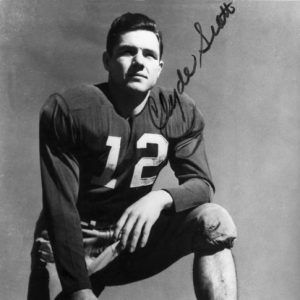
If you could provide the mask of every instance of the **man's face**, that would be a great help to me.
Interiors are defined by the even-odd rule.
[[[109,81],[117,88],[140,92],[148,92],[155,84],[159,76],[162,69],[163,63],[160,59],[159,45],[159,41],[154,33],[146,30],[139,30],[135,31],[132,31],[122,34],[119,39],[119,43],[114,47],[112,55],[104,54],[104,64],[109,73]]]

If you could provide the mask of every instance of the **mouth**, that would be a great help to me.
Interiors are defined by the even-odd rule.
[[[133,74],[129,74],[128,77],[133,78],[143,78],[147,79],[148,77],[146,75],[138,73],[131,73]]]

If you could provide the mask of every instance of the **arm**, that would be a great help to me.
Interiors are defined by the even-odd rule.
[[[202,136],[203,126],[202,116],[195,110],[195,119],[193,118],[192,125],[187,133],[176,142],[171,151],[170,163],[180,184],[179,187],[171,188],[167,188],[163,190],[150,192],[127,208],[117,223],[115,234],[115,238],[121,237],[121,243],[124,249],[126,247],[133,253],[139,240],[141,248],[146,245],[151,229],[163,209],[171,208],[178,212],[191,208],[210,201],[210,188],[214,189],[205,153],[204,141]]]
[[[203,136],[204,122],[202,116],[195,106],[193,108],[193,114],[187,132],[177,139],[173,145],[170,155],[170,164],[179,182],[179,187],[165,189],[172,196],[174,203],[174,208],[176,212],[182,211],[202,204],[210,201],[210,189],[214,190],[214,186],[212,182],[210,171],[207,160]]]
[[[90,284],[86,268],[79,215],[76,206],[77,197],[79,185],[79,166],[75,155],[76,145],[76,132],[74,124],[67,107],[62,97],[58,95],[51,97],[42,108],[40,118],[40,155],[41,171],[43,194],[43,208],[45,213],[48,232],[53,249],[56,265],[64,293],[70,294],[81,289],[90,289]]]
[[[173,204],[173,200],[169,193],[163,190],[159,190],[157,191],[152,191],[141,198],[126,209],[118,221],[116,225],[115,234],[115,238],[121,238],[121,245],[123,249],[128,248],[130,252],[134,252],[139,242],[140,247],[144,247],[148,240],[150,233],[152,227],[159,217],[162,210],[170,208]]]
[[[168,188],[158,191],[152,191],[134,203],[126,209],[117,223],[115,234],[115,238],[121,237],[121,243],[124,249],[126,247],[132,252],[137,248],[138,240],[141,247],[146,245],[151,229],[163,209],[173,209],[177,212],[191,208],[210,201],[210,188],[214,189],[206,157],[204,143],[202,134],[204,126],[203,118],[192,103],[192,109],[187,111],[187,115],[190,117],[186,126],[186,131],[172,143],[170,154],[170,162],[175,174],[179,181],[180,186],[175,188]],[[177,125],[182,128],[178,121]]]

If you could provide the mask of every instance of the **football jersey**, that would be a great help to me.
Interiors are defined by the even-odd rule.
[[[209,201],[209,185],[213,187],[205,152],[203,137],[204,120],[191,99],[186,94],[178,95],[175,90],[169,90],[158,87],[152,89],[146,104],[138,114],[128,118],[121,117],[111,102],[107,83],[98,85],[83,85],[60,94],[52,94],[41,110],[40,121],[40,149],[43,192],[43,211],[54,252],[57,267],[64,292],[69,292],[90,287],[85,264],[80,220],[95,220],[101,222],[116,222],[127,207],[151,191],[153,185],[161,169],[169,162],[179,182],[179,186],[165,189],[172,196],[174,212],[179,212]]]

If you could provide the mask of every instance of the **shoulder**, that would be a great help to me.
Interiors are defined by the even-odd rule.
[[[152,91],[150,98],[148,103],[150,112],[152,119],[156,124],[160,124],[166,128],[167,132],[172,133],[171,136],[179,136],[191,130],[192,127],[197,129],[202,130],[204,126],[204,121],[203,116],[199,109],[196,105],[194,100],[189,96],[185,93],[180,94],[177,90],[173,88],[173,89],[161,87],[155,87]]]
[[[69,88],[61,92],[52,93],[41,108],[41,115],[46,115],[50,116],[59,112],[61,114],[67,116],[74,116],[86,113],[90,111],[94,111],[103,106],[112,107],[111,103],[107,98],[105,94],[101,89],[104,84],[96,86],[91,84],[82,84],[77,86]]]
[[[177,88],[168,88],[160,86],[155,86],[152,91],[152,92],[154,95],[160,97],[158,96],[162,95],[166,98],[173,97],[173,98],[177,98],[184,104],[188,106],[195,106],[195,101],[189,96],[185,93],[180,93],[175,89]]]
[[[163,108],[165,105],[167,106],[175,112],[181,109],[189,115],[194,111],[196,110],[202,115],[194,100],[187,94],[185,93],[180,94],[175,88],[167,88],[158,86],[153,89],[151,94],[153,99],[150,100],[157,102],[156,103],[156,104]]]
[[[97,86],[89,84],[81,84],[81,85],[74,87],[68,89],[61,93],[60,95],[65,105],[67,105],[70,111],[81,110],[92,108],[98,106],[107,105],[111,105],[104,93],[101,89],[101,85]]]
[[[104,92],[100,89],[101,85],[98,86],[83,84],[76,87],[73,87],[62,92],[52,94],[43,105],[40,112],[40,128],[43,130],[49,130],[46,128],[55,128],[56,131],[73,132],[85,132],[83,131],[93,132],[96,123],[98,127],[105,124],[111,110],[112,110],[112,105],[107,98]]]

